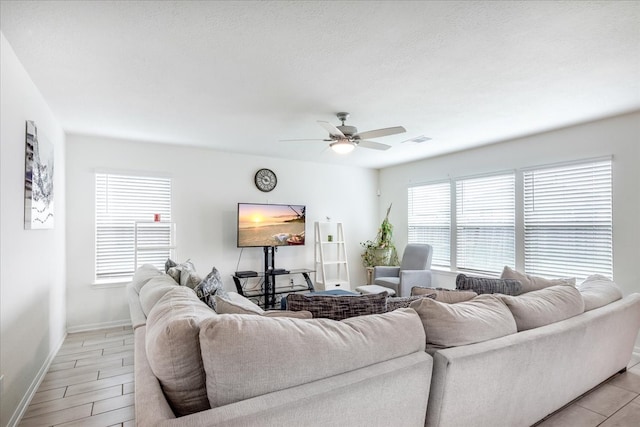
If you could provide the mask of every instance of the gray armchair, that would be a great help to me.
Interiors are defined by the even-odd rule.
[[[427,244],[410,244],[405,247],[400,266],[375,266],[373,272],[373,284],[393,289],[398,296],[409,296],[412,287],[416,286],[429,287],[431,283],[431,276],[432,246]]]

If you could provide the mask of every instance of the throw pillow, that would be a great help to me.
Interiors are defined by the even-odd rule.
[[[165,274],[169,272],[167,271],[172,267],[178,266],[177,265],[177,263],[169,258],[168,258],[166,262],[165,263]]]
[[[465,290],[472,290],[478,294],[492,294],[497,293],[509,295],[519,295],[522,291],[522,285],[519,281],[512,279],[504,279],[480,277],[470,277],[463,274],[458,274],[456,278],[456,289]]]
[[[574,286],[556,285],[517,296],[499,295],[502,300],[509,308],[514,317],[519,331],[522,331],[539,327],[566,319],[575,316],[584,312],[584,302],[580,293]]]
[[[517,332],[516,323],[513,316],[507,307],[496,295],[480,295],[472,300],[451,304],[444,303],[427,298],[414,302],[410,306],[419,314],[425,330],[427,345],[443,347],[461,346],[493,339],[512,334]]]
[[[525,293],[546,288],[547,287],[559,285],[564,285],[575,286],[575,278],[548,279],[536,276],[529,275],[512,269],[508,266],[505,266],[501,275],[501,279],[513,279],[519,281],[522,285],[521,293]]]
[[[430,294],[418,295],[413,296],[401,297],[391,297],[387,298],[387,306],[386,311],[388,312],[393,311],[400,308],[408,308],[412,302],[424,298],[430,298],[435,299],[436,295],[434,292]]]
[[[456,303],[470,300],[476,297],[478,294],[472,291],[467,291],[439,288],[435,288],[413,287],[411,291],[411,295],[435,294],[435,300],[445,303]]]
[[[390,313],[352,318],[338,322],[327,319],[304,320],[285,318],[272,318],[261,316],[221,315],[205,320],[201,325],[200,339],[201,355],[206,373],[207,391],[211,408],[218,407],[276,391],[287,389],[356,370],[382,362],[425,351],[425,335],[419,318],[413,310],[401,309]],[[265,360],[286,362],[286,369],[265,369]]]
[[[602,275],[591,275],[577,287],[583,298],[585,306],[585,311],[593,310],[593,309],[601,307],[622,298],[622,293],[617,284],[608,278]]]
[[[194,289],[202,280],[200,276],[197,273],[193,264],[189,260],[183,264],[181,273],[180,274],[180,285],[188,287]]]
[[[218,295],[222,297],[227,297],[228,293],[224,288],[220,274],[216,267],[213,267],[211,272],[197,285],[193,288],[199,298],[208,305],[215,310],[216,308],[214,295]]]
[[[289,294],[286,299],[288,309],[294,311],[305,310],[311,312],[314,318],[326,318],[336,320],[341,320],[352,317],[364,315],[384,313],[386,309],[386,304],[387,292],[378,294],[346,296],[334,295],[294,294]]]
[[[181,416],[210,409],[206,388],[206,381],[200,349],[199,337],[201,321],[217,315],[198,299],[192,291],[186,287],[174,286],[172,290],[163,296],[153,308],[149,314],[146,328],[145,347],[150,368],[159,381],[165,396],[175,414]]]

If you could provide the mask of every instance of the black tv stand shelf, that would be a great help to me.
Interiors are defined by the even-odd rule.
[[[264,247],[265,259],[265,267],[264,272],[258,272],[255,276],[237,275],[232,276],[238,293],[248,298],[257,300],[264,309],[275,308],[277,301],[276,296],[290,293],[314,291],[314,285],[309,275],[316,270],[304,269],[294,269],[288,270],[280,268],[278,269],[274,268],[276,247]],[[306,285],[291,285],[291,282],[285,286],[276,286],[276,276],[291,275],[301,274],[305,281]],[[253,282],[253,286],[248,286],[251,280],[258,280],[258,283]]]

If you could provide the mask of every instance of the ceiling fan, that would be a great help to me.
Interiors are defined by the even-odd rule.
[[[329,146],[335,151],[341,154],[345,154],[351,152],[356,146],[379,150],[387,150],[392,146],[368,140],[370,138],[376,138],[393,135],[406,132],[405,128],[401,126],[372,130],[358,133],[357,127],[344,124],[350,114],[346,112],[340,112],[336,114],[338,119],[343,123],[339,126],[335,126],[328,122],[324,121],[317,121],[329,134],[329,139],[323,139],[322,141],[330,142]],[[302,140],[293,140],[297,142]]]

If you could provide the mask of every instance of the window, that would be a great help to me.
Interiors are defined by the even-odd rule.
[[[457,268],[478,271],[500,273],[505,265],[514,265],[515,261],[515,179],[514,174],[507,174],[494,176],[456,180],[456,200]]]
[[[408,243],[430,243],[434,248],[433,265],[459,270],[499,274],[504,266],[508,265],[531,274],[549,277],[568,277],[585,278],[592,273],[613,277],[612,234],[612,159],[599,159],[559,165],[532,168],[508,174],[469,178],[416,186],[408,188]]]
[[[583,278],[590,274],[597,273],[612,277],[612,207],[611,160],[600,161],[524,171],[524,237],[525,269],[527,273],[546,276],[573,276]]]
[[[451,223],[450,200],[451,186],[449,182],[443,182],[434,184],[412,187],[408,188],[408,243],[430,243],[433,248],[432,264],[437,266],[450,267],[450,231]]]
[[[174,228],[171,222],[171,179],[163,177],[136,176],[107,173],[96,173],[96,281],[105,281],[131,278],[137,266],[147,263],[162,268],[167,258],[173,256],[174,242]],[[160,215],[161,222],[153,222],[156,214]]]

